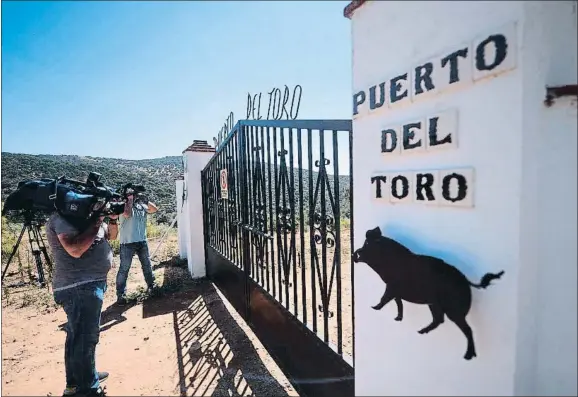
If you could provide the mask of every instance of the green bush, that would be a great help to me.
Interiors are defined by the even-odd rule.
[[[1,247],[2,263],[6,263],[11,252],[17,240],[18,234],[22,226],[21,224],[12,224],[7,221],[5,217],[2,217],[1,222],[1,229],[2,233],[1,242]]]
[[[120,242],[118,238],[117,239],[109,241],[110,244],[114,255],[119,255],[120,251]]]

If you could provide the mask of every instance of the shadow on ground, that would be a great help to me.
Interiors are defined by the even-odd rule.
[[[168,292],[175,291],[181,288],[183,284],[180,277],[168,277],[165,271],[165,276],[159,291],[154,295],[150,295],[144,292],[144,290],[132,294],[132,297],[127,297],[127,303],[123,305],[115,303],[109,306],[102,312],[101,319],[101,326],[100,331],[103,332],[125,321],[124,313],[139,303],[152,299],[163,297]],[[168,273],[171,274],[179,273],[186,268],[186,263],[177,256],[173,257],[165,261],[159,263],[153,266],[153,271],[161,268],[169,269]]]
[[[163,268],[180,267],[186,267],[186,261],[182,260],[179,255],[176,255],[171,258],[167,260],[160,262],[159,263],[152,266],[153,271],[159,269]]]
[[[105,311],[102,312],[101,317],[101,326],[100,331],[103,332],[127,320],[124,313],[132,307],[136,305],[136,302],[130,302],[124,305],[119,305],[115,303],[107,307]]]
[[[186,287],[177,292],[164,293],[162,297],[149,298],[143,302],[143,318],[172,313],[177,353],[179,380],[178,388],[181,396],[285,396],[289,395],[284,387],[272,376],[245,332],[238,324],[228,310],[213,284],[206,280],[200,281],[191,281],[185,266],[165,266],[163,285]]]
[[[127,319],[124,315],[125,312],[131,308],[136,305],[136,302],[129,302],[124,305],[118,305],[116,302],[106,308],[101,314],[100,327],[100,332],[103,332],[127,320]],[[65,331],[65,329],[67,322],[64,322],[57,327],[62,331]]]

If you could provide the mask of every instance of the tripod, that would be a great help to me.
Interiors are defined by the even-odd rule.
[[[17,252],[23,236],[27,230],[28,234],[29,242],[32,254],[33,254],[38,276],[38,282],[41,287],[45,287],[46,283],[42,259],[46,264],[50,275],[52,273],[52,264],[45,244],[41,234],[41,228],[43,222],[26,217],[22,229],[5,266],[2,272],[1,279],[3,281],[12,260]]]

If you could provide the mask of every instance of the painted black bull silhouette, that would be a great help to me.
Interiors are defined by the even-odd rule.
[[[483,276],[479,284],[473,284],[456,268],[437,258],[423,255],[417,255],[401,244],[382,235],[381,229],[379,227],[366,231],[366,240],[363,247],[354,252],[353,259],[355,263],[361,262],[365,263],[377,273],[386,284],[386,289],[379,303],[372,308],[379,310],[392,300],[396,302],[398,313],[395,321],[401,321],[403,317],[403,307],[402,300],[418,304],[428,304],[433,317],[432,323],[417,332],[425,334],[435,329],[444,322],[444,314],[457,325],[467,338],[467,349],[464,357],[467,361],[476,356],[475,346],[472,331],[466,320],[472,302],[471,286],[484,289],[489,286],[492,280],[500,278],[504,274],[504,270],[496,274],[488,273]]]

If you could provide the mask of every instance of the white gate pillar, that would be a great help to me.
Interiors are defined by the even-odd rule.
[[[183,206],[184,206],[184,179],[180,179],[175,181],[176,186],[177,216],[178,232],[178,236],[179,256],[182,260],[187,258],[187,253],[186,249],[187,245],[187,232],[186,227],[187,225],[186,218]]]
[[[376,231],[366,236],[366,231],[379,227],[384,235],[395,240],[417,254],[436,257],[457,268],[473,283],[479,283],[484,273],[506,272],[486,289],[472,288],[472,305],[466,319],[472,329],[477,356],[466,355],[466,336],[451,320],[451,310],[446,303],[444,323],[423,335],[416,332],[433,322],[428,305],[404,302],[403,320],[398,322],[395,300],[376,308],[387,286],[377,273],[364,262],[355,263],[355,394],[359,396],[396,395],[558,395],[576,395],[577,333],[577,113],[576,109],[577,59],[577,10],[576,1],[476,1],[472,2],[378,1],[354,0],[345,12],[351,18],[353,42],[353,162],[355,250],[367,243],[366,251],[378,258],[371,262],[392,285],[396,295],[428,291],[427,285],[436,287],[422,303],[446,301],[467,302],[470,298],[448,294],[452,287],[439,281],[439,268],[426,273],[427,259],[403,260],[396,269]],[[554,87],[567,94],[548,103],[546,87]],[[420,264],[411,275],[404,274],[403,264]]]
[[[188,263],[188,268],[190,273],[193,278],[198,278],[206,276],[205,254],[203,226],[203,213],[201,179],[201,172],[211,158],[215,154],[215,149],[208,145],[206,141],[195,140],[183,153],[184,159],[185,174],[184,187],[186,189],[185,214],[186,220],[182,223],[186,225],[185,229],[186,237],[186,256]]]

